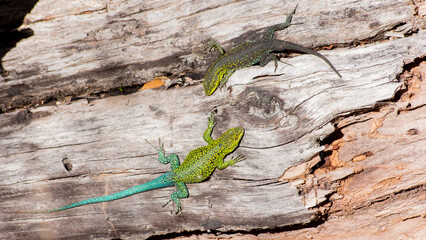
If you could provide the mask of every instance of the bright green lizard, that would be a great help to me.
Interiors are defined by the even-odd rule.
[[[161,188],[175,186],[177,190],[171,194],[171,198],[164,206],[172,200],[176,206],[175,215],[181,211],[180,198],[188,198],[188,192],[185,183],[199,183],[209,177],[216,168],[221,170],[245,159],[242,155],[224,162],[225,157],[236,149],[244,134],[244,129],[240,127],[229,129],[216,140],[212,139],[211,134],[215,125],[214,118],[212,113],[208,120],[208,126],[202,138],[209,144],[207,146],[201,147],[191,151],[181,165],[176,154],[165,155],[164,145],[159,141],[159,147],[152,146],[158,151],[158,161],[164,164],[171,163],[171,170],[151,181],[110,195],[92,198],[73,203],[62,207],[33,213],[42,213],[55,212],[64,210],[88,204],[111,201],[129,196],[146,191]]]
[[[257,63],[262,67],[264,66],[272,60],[275,62],[275,71],[277,67],[277,59],[274,53],[285,50],[294,50],[314,55],[319,57],[327,63],[337,75],[341,78],[340,74],[326,57],[315,51],[297,44],[281,40],[273,39],[275,31],[283,30],[291,25],[292,17],[296,10],[297,6],[292,13],[286,18],[286,22],[274,25],[267,29],[262,39],[257,41],[246,41],[234,47],[227,52],[217,43],[212,43],[206,48],[218,50],[219,55],[206,74],[203,84],[204,90],[206,95],[211,95],[219,87],[223,87],[234,72],[239,69],[249,67]]]

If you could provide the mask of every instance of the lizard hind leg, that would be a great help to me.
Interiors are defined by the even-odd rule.
[[[278,65],[278,61],[291,66],[291,64],[285,62],[278,59],[274,53],[264,53],[266,54],[262,54],[259,63],[260,66],[263,67],[269,63],[272,59],[274,61],[275,69],[274,68],[274,73],[276,72]]]
[[[225,161],[217,166],[218,169],[222,170],[231,165],[233,165],[237,163],[245,160],[245,157],[240,155],[241,156],[233,157],[228,161]]]
[[[177,190],[171,194],[171,198],[167,203],[163,205],[163,207],[167,205],[169,202],[173,201],[175,204],[175,210],[173,213],[175,214],[182,213],[182,207],[179,199],[182,198],[187,198],[189,195],[188,190],[185,184],[181,182],[177,182],[173,184],[176,186]]]
[[[261,55],[261,58],[259,62],[259,65],[262,67],[266,66],[272,59],[274,62],[275,67],[274,72],[275,73],[278,66],[278,60],[275,54],[273,53],[266,53],[266,52]]]

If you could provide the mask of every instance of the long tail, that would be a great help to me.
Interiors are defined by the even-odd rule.
[[[168,172],[149,182],[133,187],[127,189],[110,195],[92,198],[73,203],[65,206],[48,210],[32,212],[35,213],[47,213],[60,211],[80,206],[88,204],[103,202],[111,201],[122,198],[126,197],[149,190],[167,187],[173,186],[173,182],[171,179],[170,172]]]
[[[297,44],[285,41],[283,41],[284,43],[283,49],[294,50],[314,55],[320,58],[325,61],[340,78],[342,77],[341,75],[327,58],[321,54],[315,51]]]

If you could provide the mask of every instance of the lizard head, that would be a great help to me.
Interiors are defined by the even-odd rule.
[[[222,146],[228,150],[230,152],[232,152],[239,144],[244,134],[244,129],[240,127],[236,127],[236,128],[229,129],[220,137],[219,142],[223,144]]]
[[[226,72],[226,70],[216,69],[216,64],[214,64],[208,71],[204,79],[203,84],[204,91],[207,96],[209,96],[213,94],[218,87]]]

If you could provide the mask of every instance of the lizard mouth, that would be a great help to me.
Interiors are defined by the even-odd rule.
[[[240,127],[236,128],[237,132],[241,133],[239,134],[242,135],[244,134],[244,129]]]
[[[243,137],[244,133],[244,129],[241,127],[235,127],[237,128],[233,128],[233,132],[234,132],[236,137],[235,137],[238,141]]]

